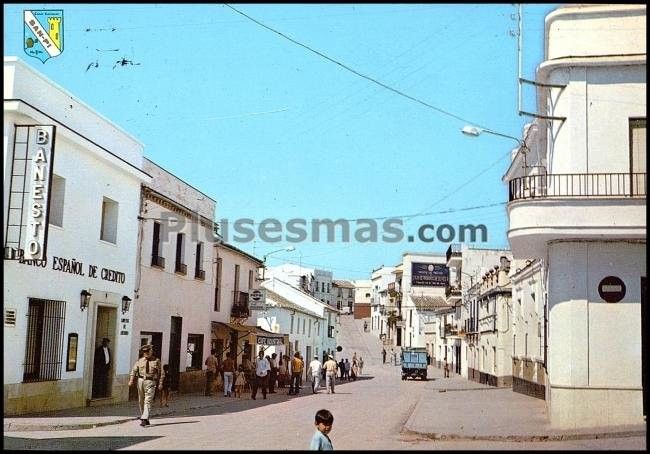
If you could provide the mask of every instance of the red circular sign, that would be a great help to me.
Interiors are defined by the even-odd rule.
[[[615,276],[607,276],[601,280],[598,286],[598,290],[600,297],[604,300],[609,303],[615,303],[621,301],[624,297],[626,293],[626,288],[624,282],[619,278]]]

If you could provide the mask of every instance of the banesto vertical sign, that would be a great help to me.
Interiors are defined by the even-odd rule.
[[[48,218],[53,166],[55,133],[56,128],[52,125],[16,125],[14,143],[7,223],[4,259],[46,260],[48,228]]]
[[[49,198],[51,186],[53,163],[54,126],[30,126],[27,153],[27,166],[31,167],[26,173],[27,180],[26,185],[29,189],[28,197],[29,202],[26,215],[27,222],[26,234],[24,240],[24,259],[29,260],[41,260],[45,258],[48,227]]]

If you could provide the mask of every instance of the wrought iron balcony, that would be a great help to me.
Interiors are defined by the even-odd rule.
[[[459,244],[451,244],[448,249],[446,253],[446,259],[448,263],[449,261],[452,256],[456,256],[460,257],[462,255],[461,250],[461,245]]]
[[[163,257],[156,255],[152,255],[151,267],[152,266],[162,268],[166,267],[165,266],[165,260]]]
[[[452,286],[448,285],[445,289],[445,294],[446,298],[455,297],[462,297],[462,291],[460,286]]]
[[[182,275],[186,275],[187,273],[187,265],[179,262],[176,262],[175,265],[175,273],[181,274]]]
[[[248,293],[240,291],[233,291],[233,302],[231,310],[231,316],[237,318],[247,317],[250,316],[250,312],[248,304]]]
[[[509,181],[509,201],[524,200],[538,198],[601,198],[624,197],[646,197],[646,173],[590,173],[588,174],[550,174],[532,175],[516,178]]]

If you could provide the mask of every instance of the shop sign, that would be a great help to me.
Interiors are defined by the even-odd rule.
[[[283,338],[279,337],[272,337],[260,335],[258,335],[257,338],[257,344],[259,345],[274,346],[283,345],[284,343]]]
[[[449,271],[446,265],[437,263],[417,263],[412,263],[411,276],[411,285],[414,286],[442,287],[446,287],[449,282]]]

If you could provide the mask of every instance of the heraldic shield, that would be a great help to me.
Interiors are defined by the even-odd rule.
[[[48,59],[59,56],[63,51],[64,47],[63,18],[63,10],[24,10],[24,50],[27,55],[38,59],[45,63]]]

